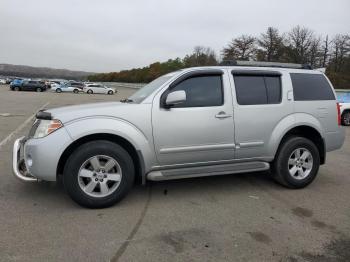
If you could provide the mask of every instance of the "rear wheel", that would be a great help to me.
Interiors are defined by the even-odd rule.
[[[56,91],[57,93],[61,93],[63,91],[59,88],[57,88]]]
[[[290,137],[282,144],[276,156],[275,160],[273,164],[273,169],[272,173],[276,181],[285,186],[289,188],[301,188],[305,187],[311,183],[315,178],[318,172],[319,167],[320,163],[320,157],[318,149],[314,143],[310,140],[303,137]]]
[[[113,91],[111,90],[109,90],[108,93],[108,95],[113,95]]]
[[[101,140],[86,143],[80,146],[69,158],[64,169],[64,184],[71,198],[80,205],[91,208],[103,208],[113,205],[125,197],[130,190],[134,182],[135,171],[132,159],[126,150],[114,143],[108,141]]]
[[[14,91],[20,91],[20,89],[17,85],[15,88],[14,86]]]
[[[36,88],[36,92],[42,92],[43,91],[42,88]]]
[[[89,94],[93,94],[93,92],[90,88],[87,92]]]
[[[345,126],[350,126],[350,111],[347,111],[343,113],[342,116],[341,121],[342,119],[342,124]]]
[[[73,91],[75,94],[79,93],[79,90],[78,89],[74,89]]]

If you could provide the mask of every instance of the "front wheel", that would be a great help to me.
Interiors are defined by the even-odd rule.
[[[76,95],[77,93],[78,95],[79,91],[78,89],[74,89],[73,91]]]
[[[134,182],[135,171],[133,162],[131,157],[126,150],[117,144],[109,141],[100,140],[86,143],[80,146],[69,158],[65,166],[63,175],[64,184],[71,198],[80,205],[90,208],[103,208],[113,205],[125,197],[130,190]]]
[[[59,88],[57,88],[56,91],[57,93],[61,93],[63,91]]]
[[[343,125],[346,126],[350,126],[350,111],[347,111],[343,113],[341,118],[342,122]]]
[[[111,90],[109,90],[108,93],[108,95],[113,95],[113,91]]]
[[[90,88],[87,92],[89,94],[93,94],[93,92]]]
[[[44,91],[40,88],[36,88],[36,92],[41,92]]]
[[[302,137],[291,137],[284,141],[277,153],[273,166],[272,174],[277,182],[289,188],[303,188],[310,184],[315,178],[318,172],[320,164],[320,157],[318,149],[314,143],[310,140],[306,138]]]

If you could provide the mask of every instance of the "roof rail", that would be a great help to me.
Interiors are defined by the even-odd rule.
[[[302,69],[307,69],[312,70],[312,66],[308,64],[304,64],[286,63],[274,62],[254,61],[250,61],[230,60],[225,60],[220,63],[221,66],[243,66],[262,67],[274,67],[283,68]]]

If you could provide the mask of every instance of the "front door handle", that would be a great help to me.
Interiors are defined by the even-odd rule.
[[[232,116],[227,114],[223,111],[220,112],[214,116],[219,119],[223,119],[232,117]]]

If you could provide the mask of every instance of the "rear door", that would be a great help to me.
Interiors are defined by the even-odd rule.
[[[291,97],[287,97],[292,88],[288,74],[278,71],[250,70],[233,70],[231,73],[231,80],[233,84],[234,98],[234,112],[235,128],[236,150],[236,158],[240,159],[247,158],[267,157],[269,153],[268,147],[272,132],[279,122],[285,117],[293,113],[293,102]]]

